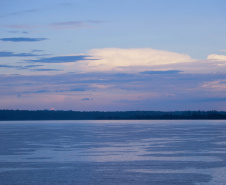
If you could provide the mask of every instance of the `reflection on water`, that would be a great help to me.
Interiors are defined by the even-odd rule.
[[[226,121],[141,121],[54,121],[0,122],[0,185],[29,184],[39,185],[70,184],[149,184],[158,185],[164,184],[206,185],[216,185],[225,184],[226,180],[224,174],[226,170]]]

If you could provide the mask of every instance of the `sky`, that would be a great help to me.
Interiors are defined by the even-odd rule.
[[[226,0],[220,0],[88,0],[41,0],[37,1],[31,0],[0,0],[0,109],[43,110],[51,110],[100,111],[130,111],[143,110],[156,111],[211,110],[226,111]]]

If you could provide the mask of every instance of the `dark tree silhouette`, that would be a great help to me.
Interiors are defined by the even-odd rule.
[[[196,119],[194,120],[203,119],[215,119],[213,120],[222,119],[226,119],[226,112],[220,111],[177,111],[166,112],[156,111],[126,111],[106,112],[92,111],[88,112],[74,111],[60,111],[38,110],[34,111],[32,110],[0,110],[0,121],[9,120],[158,120],[156,119],[164,120],[184,120],[189,119],[187,120]]]

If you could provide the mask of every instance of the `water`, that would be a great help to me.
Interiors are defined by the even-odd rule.
[[[141,121],[137,120],[135,121],[42,121],[0,122],[0,185],[72,185],[76,184],[81,185],[109,185],[116,184],[131,185],[135,184],[144,185],[224,185],[226,181],[225,173],[226,171],[226,121]]]

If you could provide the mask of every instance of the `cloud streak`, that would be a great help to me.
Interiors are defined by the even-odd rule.
[[[53,69],[31,69],[34,71],[61,71],[63,70]]]
[[[12,16],[17,16],[23,14],[29,13],[33,13],[38,11],[38,9],[29,9],[27,10],[19,11],[5,14],[1,15],[0,14],[0,18]]]
[[[10,25],[1,25],[1,27],[9,28],[14,29],[32,29],[37,28],[35,26],[20,24],[12,24]]]
[[[182,72],[184,71],[176,70],[168,70],[164,71],[149,71],[139,72],[142,74],[146,74],[153,75],[157,74],[158,75],[166,75],[177,74],[181,72]]]
[[[46,38],[35,38],[21,37],[15,37],[13,38],[1,38],[0,40],[6,42],[10,41],[11,42],[35,42],[47,40]]]
[[[60,63],[75,62],[85,60],[97,60],[95,59],[89,59],[90,56],[86,55],[78,55],[74,56],[59,56],[55,57],[43,58],[35,60],[25,60],[31,62],[47,63]]]
[[[18,34],[19,33],[20,35],[20,33],[24,34],[28,34],[28,32],[26,31],[8,31],[9,33]]]
[[[17,66],[4,65],[0,65],[0,68],[15,68]]]
[[[89,28],[94,25],[102,23],[102,21],[96,21],[91,20],[87,21],[75,21],[61,22],[57,22],[49,24],[50,27],[54,29],[72,29],[85,28]]]
[[[44,66],[42,65],[27,65],[23,67],[29,68],[38,67]]]
[[[80,100],[84,101],[92,101],[94,99],[92,98],[84,98]]]
[[[87,54],[60,56],[37,58],[30,60],[23,60],[30,64],[22,66],[1,65],[2,71],[6,68],[20,70],[28,70],[32,72],[27,75],[0,75],[0,82],[1,88],[0,95],[6,99],[10,97],[16,97],[11,103],[16,106],[16,102],[24,103],[30,97],[29,103],[33,97],[38,98],[31,102],[37,105],[48,105],[48,100],[56,104],[60,104],[65,107],[75,110],[77,105],[77,110],[97,109],[108,110],[117,110],[121,107],[126,110],[163,110],[167,109],[166,104],[172,105],[169,109],[205,109],[221,109],[224,105],[214,97],[219,97],[223,101],[223,95],[226,91],[225,82],[226,77],[225,68],[225,61],[221,61],[208,59],[204,60],[195,60],[186,55],[177,53],[150,49],[111,49],[101,49],[88,51]],[[24,54],[10,52],[6,53],[2,52],[2,56],[24,56]],[[2,107],[9,104],[2,99]],[[220,68],[222,72],[218,72]],[[17,97],[18,93],[21,97]]]
[[[0,57],[26,57],[37,56],[41,56],[39,55],[38,55],[30,53],[21,53],[7,52],[0,52]]]
[[[202,87],[209,89],[211,89],[213,91],[225,91],[226,89],[226,79],[222,79],[224,80],[220,79],[222,80],[210,81],[204,82],[203,86]]]
[[[171,105],[168,109],[189,109],[195,106],[199,109],[216,109],[219,105],[219,101],[212,101],[210,106],[206,104],[210,101],[203,101],[201,100],[217,97],[222,97],[225,93],[225,85],[226,74],[200,74],[176,73],[170,76],[168,75],[158,75],[157,80],[155,75],[146,75],[139,73],[127,74],[103,72],[98,72],[94,73],[63,73],[59,74],[49,73],[45,75],[0,75],[0,81],[1,89],[0,93],[2,97],[16,97],[16,95],[20,94],[20,102],[27,101],[28,97],[36,97],[32,103],[38,105],[42,102],[44,106],[49,104],[45,100],[50,98],[52,102],[59,103],[59,100],[53,98],[60,96],[62,101],[61,105],[66,108],[75,109],[77,105],[79,110],[83,110],[90,107],[92,103],[94,108],[98,106],[98,110],[113,110],[111,109],[119,110],[121,106],[126,110],[140,110],[138,109],[147,110],[167,109],[165,105],[168,103]],[[89,101],[92,97],[94,101]],[[11,103],[15,106],[15,101]],[[2,100],[2,107],[3,105],[4,101]]]
[[[39,67],[43,67],[43,65],[32,65],[20,66],[4,65],[0,65],[0,68],[13,68],[19,70],[27,70],[27,69],[31,71],[41,72],[45,72],[58,71],[63,71],[58,69],[42,68],[36,68]]]

